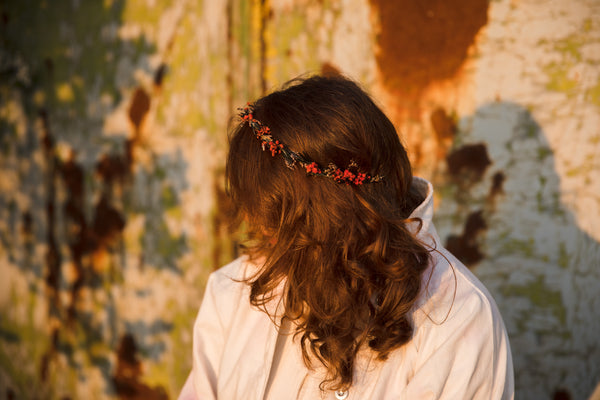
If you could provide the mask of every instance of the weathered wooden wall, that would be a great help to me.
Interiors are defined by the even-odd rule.
[[[0,3],[0,395],[24,398],[175,398],[191,365],[191,328],[208,273],[236,255],[224,212],[229,207],[222,181],[228,124],[237,107],[293,77],[309,72],[344,73],[364,83],[392,118],[409,150],[417,173],[436,183],[437,226],[448,247],[467,263],[492,291],[503,313],[513,345],[518,399],[587,398],[600,378],[600,124],[600,19],[600,3],[594,0],[540,2],[532,0],[391,1],[381,0],[182,0],[26,1]]]

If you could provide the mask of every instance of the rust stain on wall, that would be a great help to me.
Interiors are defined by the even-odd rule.
[[[441,107],[437,107],[430,115],[430,121],[435,135],[437,152],[436,156],[438,160],[445,159],[447,151],[451,146],[457,131],[456,121]]]
[[[476,34],[487,22],[488,0],[464,0],[453,2],[442,0],[413,1],[409,0],[394,1],[380,0],[369,0],[379,17],[380,30],[377,36],[377,46],[376,59],[385,87],[393,93],[406,97],[409,102],[419,97],[425,87],[435,81],[452,78],[464,63],[469,47],[474,43]]]
[[[100,157],[100,159],[96,165],[96,172],[99,178],[101,178],[105,185],[109,186],[118,183],[124,183],[129,176],[132,162],[132,151],[129,146],[130,142],[126,142],[126,151],[125,156],[114,154],[105,154]]]
[[[163,61],[157,69],[155,73],[153,78],[153,82],[155,89],[159,90],[162,86],[164,79],[165,76],[168,70],[168,66]],[[148,103],[148,109],[149,107],[150,103],[149,105]]]
[[[457,130],[455,121],[449,116],[443,108],[437,107],[431,114],[430,120],[438,141],[451,141],[453,140]]]
[[[91,226],[87,223],[85,215],[85,170],[77,161],[75,152],[71,150],[66,160],[62,160],[58,155],[54,138],[50,126],[48,110],[43,109],[38,112],[41,124],[40,144],[44,156],[45,168],[45,213],[47,223],[46,232],[45,279],[49,308],[48,312],[49,320],[50,342],[40,361],[39,371],[41,382],[46,381],[50,368],[61,347],[70,346],[62,331],[74,330],[77,322],[78,304],[82,289],[93,284],[94,262],[89,263],[87,255],[107,250],[107,245],[125,226],[125,218],[108,203],[108,193],[112,193],[111,186],[113,176],[105,171],[114,171],[108,167],[101,169],[105,178],[103,194],[95,208],[95,215]],[[67,283],[69,296],[67,300],[61,299],[61,286],[64,279],[62,268],[65,260],[69,260],[73,268],[72,281]],[[31,213],[25,213],[23,217],[23,230],[25,235],[31,235]],[[58,220],[57,210],[60,210],[59,183],[64,187],[65,199],[62,203],[63,220]],[[60,251],[62,242],[66,242],[67,254]],[[121,172],[128,173],[130,165]],[[64,232],[64,236],[57,233]]]
[[[333,76],[333,77],[342,75],[341,74],[341,72],[339,68],[332,64],[328,62],[326,62],[321,65],[321,74],[324,76]]]
[[[93,250],[97,252],[99,251],[104,252],[108,250],[118,240],[125,226],[126,221],[122,213],[111,204],[108,195],[102,195],[95,208],[92,226],[93,237],[92,238]]]
[[[128,116],[133,128],[133,135],[125,141],[124,154],[103,154],[96,165],[95,171],[102,183],[101,195],[94,208],[94,215],[89,236],[90,248],[92,255],[92,262],[96,271],[101,271],[106,263],[107,258],[111,248],[120,238],[126,223],[125,215],[113,205],[117,196],[122,195],[116,188],[129,184],[132,178],[135,148],[140,145],[140,137],[144,122],[149,112],[151,104],[151,99],[148,93],[142,88],[138,87],[133,94],[128,111]],[[156,73],[154,82],[156,89],[160,87],[166,68],[163,63]]]
[[[495,202],[497,197],[504,194],[504,184],[506,177],[503,171],[498,171],[493,175],[492,180],[492,184],[489,193],[487,197],[487,201],[493,206]]]
[[[450,147],[455,128],[451,119],[452,111],[457,105],[456,100],[462,90],[468,90],[468,74],[465,68],[480,31],[488,23],[488,0],[463,0],[451,2],[443,0],[401,1],[369,0],[375,17],[375,55],[378,71],[378,78],[389,117],[399,129],[407,148],[415,171],[422,176],[431,176],[443,160]]]
[[[136,135],[139,132],[144,119],[150,109],[150,97],[143,88],[140,87],[135,90],[130,107],[129,108],[128,116],[134,127]],[[163,80],[160,78],[159,82]]]
[[[139,87],[133,96],[128,113],[134,132],[131,138],[126,141],[124,154],[103,154],[96,165],[95,171],[100,180],[100,197],[93,207],[93,216],[91,221],[86,220],[85,171],[78,161],[75,151],[71,150],[65,160],[59,157],[51,127],[49,112],[43,108],[37,113],[41,123],[40,145],[44,157],[45,169],[45,206],[46,228],[45,281],[49,307],[50,342],[40,361],[39,372],[42,382],[46,380],[54,360],[63,347],[70,347],[67,331],[77,329],[74,325],[78,323],[78,306],[82,291],[86,286],[93,287],[101,277],[98,273],[102,272],[112,251],[121,240],[126,221],[123,211],[119,210],[115,205],[123,195],[123,187],[131,181],[134,158],[134,147],[139,144],[139,135],[150,108],[150,96]],[[67,282],[69,297],[63,298],[60,294],[65,275],[62,269],[66,259],[72,267],[71,281]],[[23,234],[26,238],[32,235],[32,215],[26,211],[23,215]],[[63,254],[60,245],[64,242],[68,253]],[[64,201],[59,194],[60,187],[64,188]],[[59,220],[58,210],[62,210],[64,219]],[[162,78],[158,77],[157,86]]]
[[[464,229],[461,235],[450,235],[447,240],[445,247],[468,267],[472,266],[483,259],[484,255],[479,248],[479,244],[477,242],[478,235],[487,229],[487,225],[483,217],[483,210],[473,212],[469,215],[465,224]]]
[[[76,315],[76,309],[80,291],[84,286],[86,282],[86,266],[84,266],[84,258],[87,248],[88,227],[85,218],[84,175],[84,171],[82,167],[76,163],[75,157],[75,153],[71,150],[68,160],[62,164],[60,170],[67,193],[66,200],[63,207],[64,211],[67,237],[66,238],[71,255],[71,259],[75,273],[74,281],[71,287],[71,297],[67,312],[69,322],[74,322]]]
[[[32,241],[33,237],[33,218],[31,212],[28,210],[22,213],[22,225],[21,232],[23,236],[25,244],[26,243],[28,243]]]
[[[486,144],[469,144],[461,147],[451,152],[446,159],[449,174],[456,180],[466,183],[472,183],[480,181],[491,161],[488,155]]]
[[[138,351],[135,339],[132,334],[128,333],[122,336],[117,351],[117,363],[115,375],[113,377],[113,381],[116,393],[120,399],[133,400],[165,400],[169,398],[162,386],[152,387],[144,384],[140,381],[143,371],[143,367],[137,355]]]

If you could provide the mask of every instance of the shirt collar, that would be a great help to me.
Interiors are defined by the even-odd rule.
[[[426,233],[430,233],[433,229],[432,218],[433,220],[433,185],[428,181],[419,177],[413,177],[412,185],[425,199],[413,210],[408,219],[419,219],[421,222],[420,230],[417,222],[409,223],[409,228],[416,236],[420,237]]]

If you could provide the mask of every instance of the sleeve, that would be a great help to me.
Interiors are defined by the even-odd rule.
[[[193,368],[179,396],[179,400],[217,400],[217,379],[224,342],[225,334],[223,324],[219,315],[215,297],[217,282],[216,274],[211,274],[208,281],[202,303],[194,325],[193,334]]]
[[[424,335],[413,375],[405,388],[402,398],[415,399],[437,399],[441,400],[462,399],[485,400],[510,400],[514,398],[514,382],[510,349],[505,329],[501,317],[494,304],[480,291],[470,296],[466,303],[447,320],[438,324],[432,322],[425,327],[428,332]]]

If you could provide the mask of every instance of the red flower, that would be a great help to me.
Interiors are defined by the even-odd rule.
[[[354,178],[353,183],[356,185],[362,185],[364,181],[366,178],[366,174],[364,173],[358,173],[358,175]]]
[[[269,150],[270,150],[273,157],[277,154],[279,154],[283,148],[283,144],[279,143],[279,142],[277,139],[274,143],[273,141],[268,142],[269,146]]]
[[[333,171],[333,179],[337,182],[342,182],[343,180],[343,175],[344,175],[342,171],[338,168]]]
[[[321,171],[318,167],[318,164],[315,162],[311,162],[313,163],[308,164],[305,166],[306,170],[307,173],[312,174],[317,174],[321,173]]]
[[[350,181],[350,182],[355,178],[355,174],[350,171],[346,169],[343,173],[342,178],[343,179],[346,181]]]

